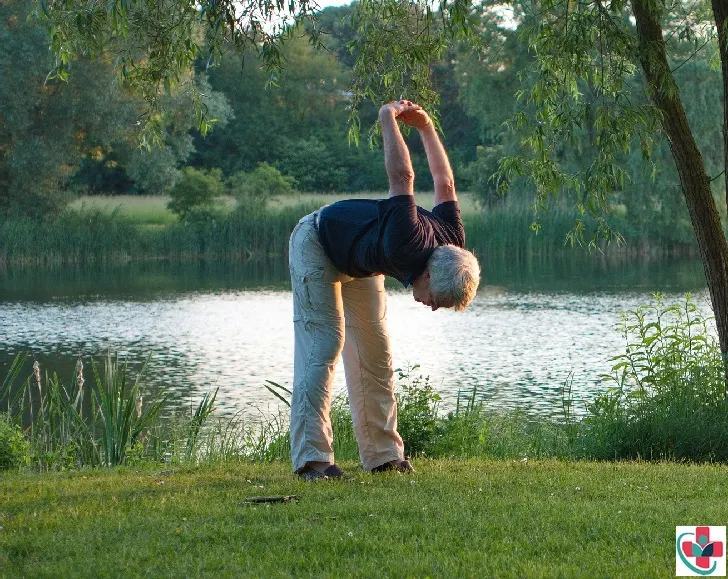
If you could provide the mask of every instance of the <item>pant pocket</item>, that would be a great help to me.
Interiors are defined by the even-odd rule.
[[[302,276],[292,276],[293,310],[293,321],[305,321],[309,318],[312,307],[311,298],[306,278]]]

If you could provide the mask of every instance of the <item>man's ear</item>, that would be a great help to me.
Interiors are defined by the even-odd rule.
[[[428,281],[430,277],[430,273],[429,268],[426,268],[424,273],[425,279],[428,279]]]

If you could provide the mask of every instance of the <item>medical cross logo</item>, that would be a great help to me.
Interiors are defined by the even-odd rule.
[[[676,576],[726,576],[726,526],[676,526]]]

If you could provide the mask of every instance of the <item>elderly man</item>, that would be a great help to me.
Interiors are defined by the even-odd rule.
[[[393,367],[386,322],[385,274],[412,288],[414,299],[432,309],[445,308],[463,309],[475,296],[481,271],[474,255],[464,249],[464,235],[450,163],[429,116],[421,107],[409,101],[396,101],[383,106],[379,114],[383,136],[385,165],[389,181],[389,198],[382,200],[345,200],[327,206],[301,219],[291,235],[289,257],[294,307],[295,354],[290,429],[293,470],[306,480],[345,477],[334,461],[330,418],[331,390],[336,361],[342,353],[355,434],[364,469],[376,472],[388,470],[414,471],[405,457],[403,443],[398,431]],[[434,208],[431,213],[414,204],[414,174],[409,153],[396,121],[417,128],[421,136],[434,182]]]

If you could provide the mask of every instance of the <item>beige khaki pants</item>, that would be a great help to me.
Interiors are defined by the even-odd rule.
[[[314,225],[315,212],[300,220],[290,238],[289,259],[293,296],[293,312],[295,343],[294,377],[291,405],[290,429],[293,469],[297,472],[309,461],[334,462],[332,427],[330,421],[331,393],[335,367],[339,354],[343,355],[346,381],[356,438],[363,467],[368,470],[390,461],[404,458],[403,442],[397,431],[397,417],[392,360],[386,322],[386,296],[383,275],[366,278],[353,278],[340,272],[325,254]]]

